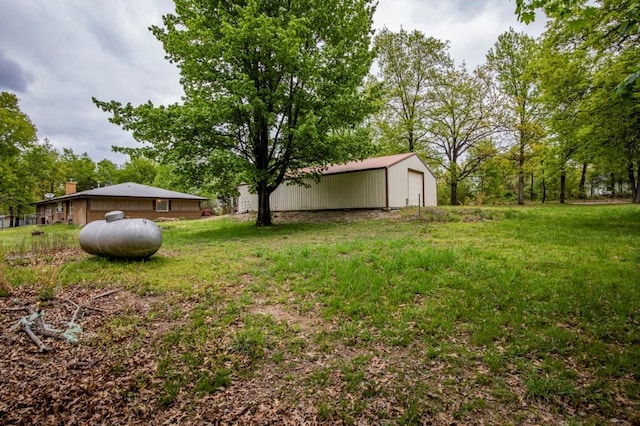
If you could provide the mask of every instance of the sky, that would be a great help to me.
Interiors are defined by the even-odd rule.
[[[55,2],[48,0],[0,0],[0,90],[14,93],[20,99],[20,107],[37,127],[39,139],[47,138],[56,149],[71,148],[78,156],[86,152],[96,163],[105,158],[120,164],[127,160],[126,156],[112,152],[111,146],[142,147],[130,134],[108,121],[109,115],[92,104],[92,96],[104,101],[114,100],[137,105],[150,100],[157,105],[179,102],[182,92],[177,68],[164,59],[165,51],[148,29],[150,25],[161,24],[162,15],[173,12],[173,0],[68,0]],[[417,29],[426,35],[450,42],[450,53],[458,66],[464,61],[470,70],[480,65],[500,34],[512,27],[536,37],[542,33],[545,23],[540,19],[528,26],[518,22],[514,14],[515,0],[380,0],[373,23],[376,29],[387,28],[392,31]]]

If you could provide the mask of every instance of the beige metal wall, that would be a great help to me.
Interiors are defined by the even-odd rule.
[[[270,203],[272,211],[295,211],[318,210],[370,208],[386,208],[386,199],[385,192],[386,188],[385,173],[384,169],[366,171],[322,176],[320,182],[309,180],[310,187],[283,184],[271,194]],[[258,210],[258,196],[249,192],[246,185],[241,185],[239,188],[238,209],[241,212]]]
[[[281,185],[270,197],[271,211],[294,211],[367,208],[403,208],[409,205],[418,205],[417,195],[420,194],[421,206],[437,206],[437,185],[435,176],[417,156],[413,156],[387,169],[379,169],[323,176],[318,184],[310,180],[311,187],[308,188],[296,185]],[[258,211],[258,196],[249,192],[247,186],[243,185],[238,188],[240,193],[238,200],[238,212]]]
[[[416,156],[412,156],[403,161],[388,168],[389,188],[389,208],[402,208],[408,205],[417,205],[417,198],[413,187],[411,197],[409,186],[410,172],[415,178],[416,174],[422,173],[424,178],[424,185],[422,198],[424,206],[433,206],[437,205],[437,185],[436,178],[420,159]]]
[[[272,211],[310,210],[350,209],[365,208],[382,208],[386,207],[385,190],[385,170],[371,170],[366,171],[322,176],[317,184],[310,179],[311,188],[295,185],[281,185],[270,197]]]

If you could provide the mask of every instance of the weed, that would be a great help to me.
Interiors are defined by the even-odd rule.
[[[224,370],[220,370],[212,374],[208,372],[202,372],[195,380],[194,391],[199,394],[212,393],[217,391],[222,388],[228,387],[231,383],[230,371]]]
[[[237,332],[231,346],[237,352],[248,357],[252,362],[260,359],[263,357],[266,344],[266,339],[262,331],[256,328],[245,328]]]

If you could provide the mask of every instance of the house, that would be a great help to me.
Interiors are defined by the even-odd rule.
[[[76,192],[76,183],[70,182],[66,184],[66,195],[35,202],[38,224],[43,224],[63,222],[84,225],[90,222],[104,218],[105,213],[115,210],[122,210],[126,217],[137,218],[145,218],[154,220],[160,217],[167,217],[191,219],[200,218],[201,212],[200,204],[206,198],[130,182],[83,191]]]
[[[437,186],[436,177],[419,157],[414,153],[400,154],[366,159],[328,167],[324,170],[318,182],[311,178],[305,179],[305,186],[283,183],[270,196],[271,211],[298,211],[344,209],[393,209],[411,206],[435,206],[437,202]],[[238,211],[258,211],[258,198],[256,194],[251,194],[247,185],[241,185],[238,189],[240,194],[237,201]]]

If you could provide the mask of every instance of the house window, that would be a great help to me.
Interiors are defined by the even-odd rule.
[[[165,200],[157,199],[159,200],[155,200],[155,211],[158,212],[168,212],[170,209],[170,202],[169,200]]]

